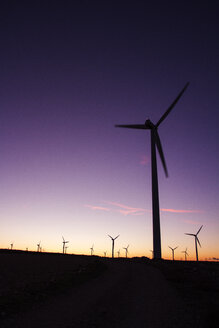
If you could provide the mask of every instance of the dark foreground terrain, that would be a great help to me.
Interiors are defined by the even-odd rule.
[[[1,250],[0,257],[0,328],[19,327],[31,328],[40,327],[58,328],[115,327],[126,328],[133,327],[148,328],[171,327],[204,327],[209,328],[218,327],[219,291],[219,263],[207,262],[199,262],[161,261],[157,262],[151,261],[146,258],[120,259],[113,259],[85,256],[37,253]]]

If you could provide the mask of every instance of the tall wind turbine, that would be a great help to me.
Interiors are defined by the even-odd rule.
[[[69,241],[66,241],[62,235],[63,243],[62,241],[63,245],[63,254],[65,254],[65,251],[66,243],[69,243]]]
[[[197,236],[202,228],[204,226],[202,225],[199,229],[197,233],[196,234],[186,233],[184,234],[189,235],[195,237],[195,242],[196,256],[196,260],[198,261],[199,260],[198,257],[198,251],[197,242],[201,248],[201,246],[200,242]]]
[[[188,82],[179,94],[163,115],[155,125],[148,119],[147,119],[144,124],[114,125],[117,127],[137,129],[150,130],[151,138],[151,157],[152,163],[151,167],[152,171],[152,197],[153,219],[153,243],[154,259],[161,259],[161,247],[160,224],[160,214],[159,203],[158,180],[157,167],[156,150],[156,146],[159,153],[161,160],[166,176],[168,176],[168,173],[164,156],[162,148],[160,139],[158,133],[158,127],[169,114],[180,98],[185,91],[189,84]]]
[[[92,256],[94,252],[94,247],[93,249],[94,245],[94,243],[90,249],[91,251],[91,256]]]
[[[172,251],[172,259],[174,262],[174,252],[178,247],[178,246],[174,248],[173,248],[169,246],[168,246]]]
[[[187,247],[185,251],[183,251],[181,252],[185,254],[185,261],[187,261],[187,256],[189,256],[189,254],[187,252]]]
[[[123,247],[124,250],[125,248],[126,255],[126,259],[128,255],[128,251],[129,245],[127,247]]]
[[[114,239],[112,236],[108,235],[111,239],[112,241],[112,258],[114,258],[114,244],[115,240],[121,235],[117,235]]]

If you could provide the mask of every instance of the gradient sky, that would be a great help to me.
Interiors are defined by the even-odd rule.
[[[115,128],[114,124],[143,123],[149,118],[156,123],[186,83],[190,80],[190,85],[167,119],[160,125],[159,132],[170,176],[167,180],[158,158],[161,217],[162,251],[164,259],[172,256],[169,247],[179,246],[175,253],[177,259],[184,258],[182,252],[187,246],[190,260],[195,258],[194,239],[183,232],[195,233],[203,225],[199,237],[202,247],[199,251],[201,259],[219,257],[218,237],[219,229],[219,174],[218,130],[219,110],[219,65],[218,20],[219,10],[217,2],[135,1],[6,1],[0,5],[1,20],[0,45],[0,155],[0,247],[7,248],[14,241],[14,248],[35,250],[40,240],[45,251],[62,251],[62,235],[70,241],[68,253],[89,254],[90,248],[94,243],[94,253],[100,255],[105,251],[110,255],[111,241],[107,235],[120,236],[115,243],[115,249],[124,254],[123,248],[129,244],[130,256],[151,256],[152,242],[150,132]]]

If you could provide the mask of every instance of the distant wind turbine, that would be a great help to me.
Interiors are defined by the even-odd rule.
[[[187,256],[189,256],[189,254],[187,252],[187,247],[185,251],[183,251],[181,252],[185,254],[185,261],[187,261]]]
[[[120,251],[121,250],[117,251],[118,257],[119,259],[120,255]]]
[[[125,248],[126,257],[127,259],[128,255],[128,251],[129,245],[127,247],[123,247],[124,250]]]
[[[106,257],[107,251],[104,252],[104,257]]]
[[[188,82],[179,94],[163,115],[156,124],[153,124],[148,118],[144,124],[114,125],[117,127],[137,129],[150,130],[151,138],[151,154],[152,166],[151,164],[152,172],[152,197],[153,219],[153,243],[154,259],[161,259],[161,244],[160,223],[160,215],[159,202],[158,181],[157,166],[156,151],[156,147],[158,151],[161,159],[161,160],[166,176],[168,176],[167,168],[162,148],[160,139],[157,131],[159,126],[163,121],[167,117],[182,95],[185,91],[189,84]]]
[[[199,260],[198,257],[198,251],[197,242],[201,248],[201,246],[200,242],[197,236],[202,228],[204,226],[202,225],[199,229],[197,233],[196,234],[186,233],[184,234],[189,235],[195,237],[195,242],[196,256],[196,260],[198,261]]]
[[[65,254],[67,254],[67,248],[70,246],[65,246]]]
[[[94,243],[90,249],[91,251],[91,256],[92,256],[94,252],[94,247],[93,249],[94,245]]]
[[[112,241],[112,258],[114,258],[114,244],[115,240],[121,235],[117,235],[114,239],[112,236],[108,235],[111,239]]]
[[[178,246],[174,248],[173,248],[169,246],[168,246],[172,251],[172,259],[174,262],[174,252],[178,247]]]
[[[14,243],[14,242],[10,244],[11,248],[12,251]]]
[[[40,248],[41,240],[37,245],[37,252],[40,252]]]
[[[66,241],[62,235],[63,243],[62,241],[63,245],[63,254],[65,254],[65,248],[67,243],[69,243],[69,241]]]

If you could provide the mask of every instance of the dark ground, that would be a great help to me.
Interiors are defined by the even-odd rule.
[[[219,305],[219,263],[209,262],[201,262],[161,261],[157,262],[151,261],[146,258],[118,259],[112,259],[87,256],[54,254],[1,250],[0,258],[0,328],[19,327],[31,328],[40,327],[58,328],[115,327],[125,328],[134,327],[148,328],[171,327],[184,327],[215,328],[219,326],[217,321]]]

